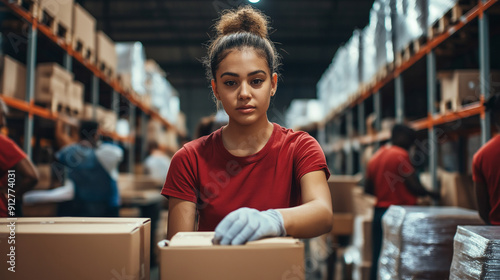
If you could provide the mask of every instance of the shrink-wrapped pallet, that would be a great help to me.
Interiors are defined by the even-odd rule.
[[[454,254],[450,272],[450,280],[469,280],[476,279],[487,280],[500,279],[500,227],[496,226],[459,226],[454,239]]]
[[[455,207],[433,207],[411,206],[391,206],[382,219],[384,235],[382,248],[379,262],[378,279],[448,279],[453,255],[453,237],[459,225],[479,225],[483,223],[476,211]]]
[[[115,45],[117,57],[118,59],[117,72],[125,89],[130,91],[132,90],[141,95],[146,94],[145,82],[146,84],[146,71],[145,69],[146,57],[144,48],[141,42],[129,42],[125,43],[116,43]]]
[[[399,52],[403,50],[410,42],[423,36],[426,32],[426,10],[427,8],[426,1],[412,0],[391,0],[391,9],[394,37],[394,50]]]

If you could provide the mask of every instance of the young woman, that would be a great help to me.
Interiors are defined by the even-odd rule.
[[[329,173],[324,155],[317,141],[306,133],[293,131],[268,121],[267,114],[271,98],[276,93],[278,57],[273,44],[268,38],[266,17],[258,11],[250,7],[245,7],[225,13],[216,25],[218,36],[209,46],[206,65],[214,96],[222,105],[229,117],[229,123],[208,136],[197,139],[185,145],[174,155],[162,192],[169,200],[168,240],[178,231],[196,231],[195,216],[199,213],[198,231],[215,231],[215,241],[223,245],[240,244],[267,236],[282,236],[289,235],[301,238],[309,238],[329,232],[332,226],[332,212],[330,195],[327,183]]]

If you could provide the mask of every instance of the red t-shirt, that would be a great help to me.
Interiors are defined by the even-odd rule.
[[[375,153],[369,162],[367,175],[369,180],[371,180],[374,186],[374,192],[377,199],[376,207],[386,208],[392,205],[415,205],[417,201],[417,197],[410,193],[404,183],[405,178],[415,171],[410,161],[408,152],[404,149],[400,147],[392,145],[393,146],[383,146]]]
[[[18,162],[27,157],[26,155],[12,140],[5,136],[0,134],[0,217],[7,217],[7,196],[6,194],[8,185],[7,182],[7,177],[8,171],[14,167]]]
[[[293,207],[301,204],[300,178],[311,171],[324,170],[327,179],[330,174],[327,167],[325,157],[317,141],[306,132],[298,132],[273,124],[274,128],[271,137],[263,148],[254,155],[243,157],[233,156],[224,146],[222,140],[222,128],[209,135],[195,140],[183,146],[173,157],[162,192],[167,197],[171,196],[196,203],[199,214],[199,231],[213,231],[217,225],[227,214],[241,207],[248,207],[262,210]]]
[[[500,225],[500,135],[497,135],[482,147],[479,150],[473,157],[473,180],[476,182],[486,184],[488,191],[489,201],[491,208],[489,215],[489,220],[491,224]]]

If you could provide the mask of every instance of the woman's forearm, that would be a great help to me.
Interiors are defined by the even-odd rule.
[[[318,200],[312,201],[296,207],[277,210],[283,215],[284,225],[288,235],[298,238],[312,238],[330,232],[332,227],[333,217],[331,206],[327,205],[322,201]]]

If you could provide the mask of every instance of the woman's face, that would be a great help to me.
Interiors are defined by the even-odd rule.
[[[222,104],[230,119],[230,123],[235,122],[241,125],[250,125],[264,118],[267,122],[267,117],[266,113],[269,106],[271,96],[275,94],[277,86],[277,73],[271,73],[266,60],[260,56],[252,48],[245,48],[241,50],[231,50],[229,54],[222,60],[215,74],[216,80],[212,80],[212,88],[215,96]]]

